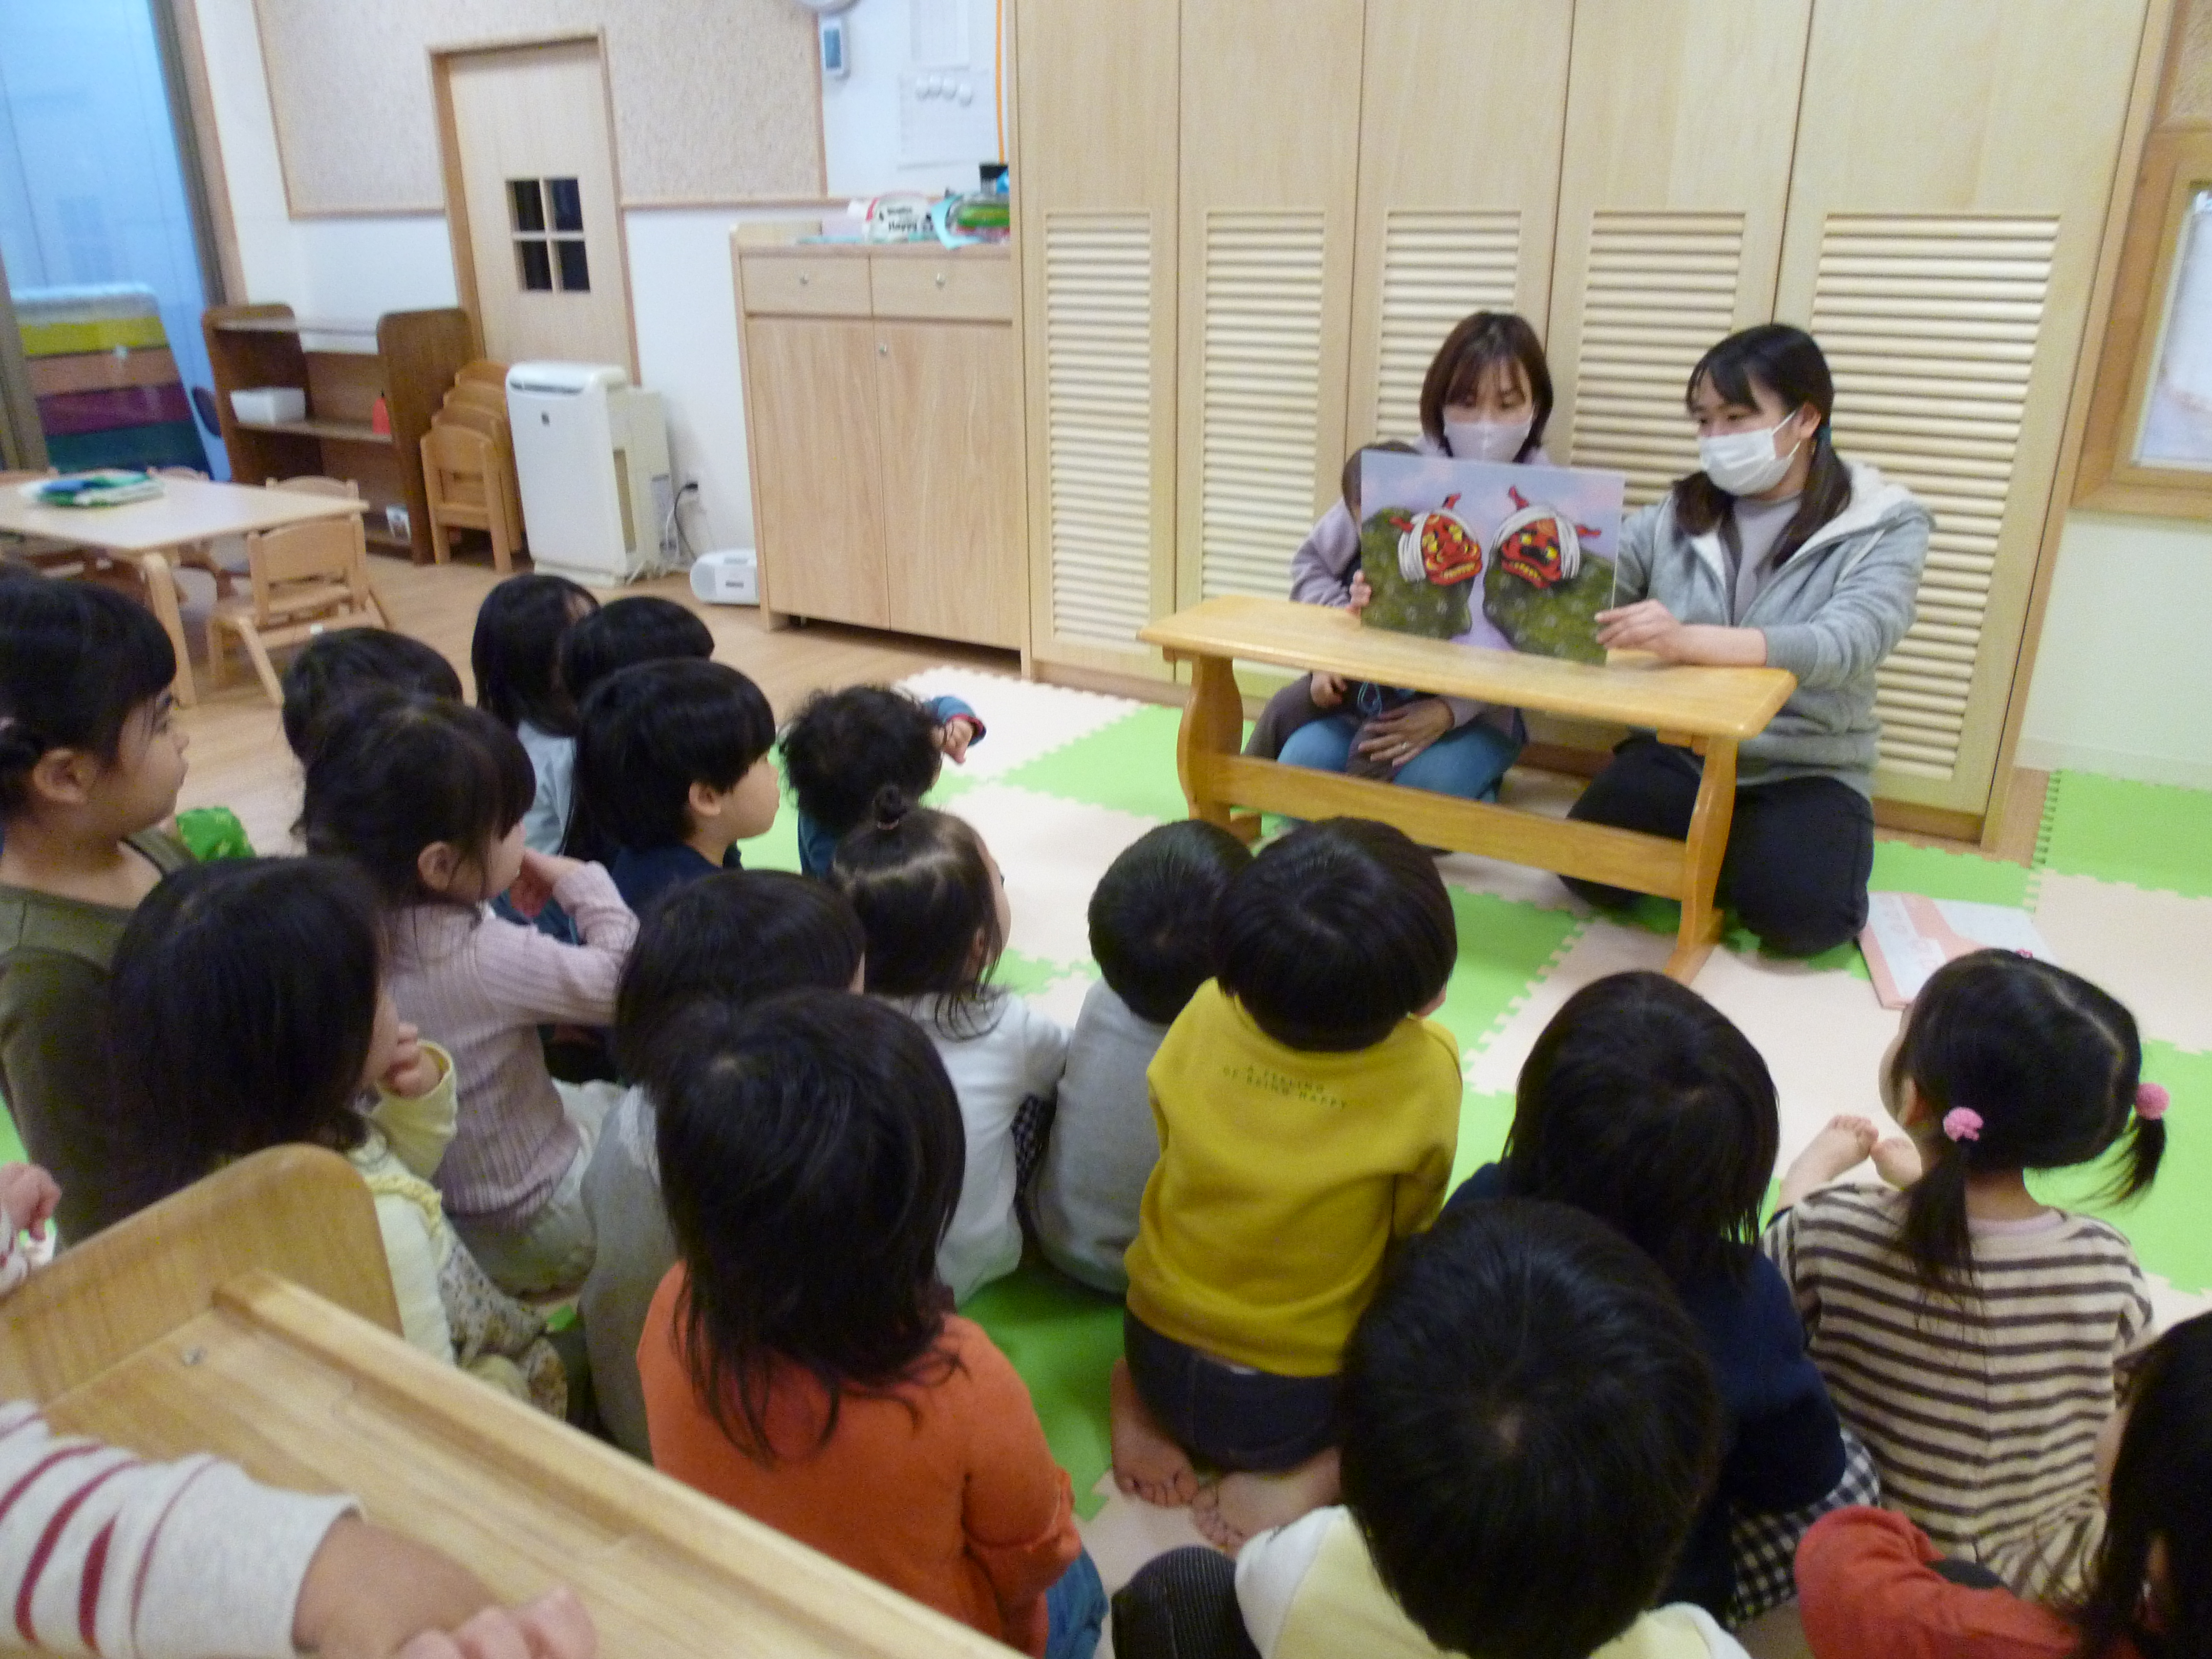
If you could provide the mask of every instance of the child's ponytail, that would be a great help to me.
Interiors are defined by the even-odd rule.
[[[933,1018],[951,1035],[964,1036],[988,1028],[995,997],[986,981],[1006,945],[998,908],[997,878],[981,838],[971,826],[958,817],[919,805],[907,791],[894,784],[878,789],[866,817],[838,842],[829,878],[851,901],[866,933],[866,981],[869,994],[933,999]]]

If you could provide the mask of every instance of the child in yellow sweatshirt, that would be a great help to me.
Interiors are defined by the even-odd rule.
[[[1462,1089],[1457,1046],[1449,1032],[1424,1018],[1440,1005],[1457,950],[1455,918],[1431,860],[1395,829],[1341,817],[1303,826],[1263,852],[1224,892],[1212,921],[1218,978],[1200,989],[1171,1029],[1147,1073],[1162,1154],[1146,1190],[1129,1267],[1124,1359],[1113,1373],[1112,1423],[1115,1474],[1121,1488],[1156,1504],[1192,1504],[1199,1528],[1224,1548],[1337,1498],[1335,1396],[1345,1342],[1377,1288],[1390,1245],[1426,1227],[1438,1212],[1455,1155]],[[1224,1472],[1201,1486],[1194,1458]]]

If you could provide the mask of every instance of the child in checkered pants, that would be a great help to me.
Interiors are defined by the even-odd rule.
[[[1739,1625],[1789,1598],[1796,1542],[1818,1516],[1839,1504],[1878,1502],[1878,1486],[1869,1455],[1844,1428],[1811,1358],[1789,1285],[1757,1249],[1760,1212],[1778,1151],[1779,1125],[1776,1088],[1762,1057],[1734,1024],[1686,988],[1658,974],[1638,971],[1600,979],[1571,998],[1540,1035],[1519,1078],[1515,1115],[1502,1161],[1478,1170],[1452,1197],[1446,1213],[1504,1196],[1563,1200],[1613,1224],[1662,1267],[1699,1329],[1719,1387],[1728,1425],[1719,1480],[1694,1525],[1662,1601],[1694,1601],[1729,1625]]]

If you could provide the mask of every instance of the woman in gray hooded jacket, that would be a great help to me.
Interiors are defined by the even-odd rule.
[[[1797,677],[1798,689],[1764,732],[1742,744],[1735,813],[1721,878],[1721,895],[1771,951],[1810,956],[1850,940],[1865,923],[1873,847],[1872,775],[1877,757],[1876,670],[1911,623],[1932,522],[1925,508],[1869,465],[1843,461],[1830,438],[1834,382],[1819,344],[1801,329],[1770,323],[1733,334],[1710,349],[1690,374],[1686,402],[1698,426],[1702,468],[1625,522],[1617,567],[1618,607],[1599,615],[1600,642],[1609,648],[1647,650],[1674,663],[1784,667]],[[1676,837],[1686,833],[1701,774],[1696,757],[1640,733],[1627,739],[1571,811],[1574,818]],[[1573,880],[1572,890],[1601,906],[1628,902],[1633,894]]]

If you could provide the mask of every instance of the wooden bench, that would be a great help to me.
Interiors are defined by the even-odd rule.
[[[0,1398],[40,1400],[58,1430],[90,1434],[159,1459],[210,1450],[276,1486],[355,1494],[370,1518],[454,1556],[510,1601],[568,1583],[592,1612],[606,1656],[711,1653],[813,1659],[1005,1659],[1006,1649],[414,1349],[403,1341],[372,1201],[358,1175],[337,1154],[287,1146],[250,1157],[68,1252],[0,1305]]]
[[[1192,666],[1193,681],[1178,738],[1178,769],[1192,816],[1229,827],[1233,806],[1305,818],[1356,815],[1395,824],[1418,841],[1680,901],[1681,923],[1667,973],[1689,983],[1721,936],[1714,892],[1732,820],[1739,743],[1760,732],[1796,689],[1794,676],[1778,669],[1674,666],[1648,659],[1603,666],[1470,647],[1366,628],[1349,611],[1276,599],[1226,596],[1209,600],[1145,628],[1139,637]],[[1241,756],[1243,709],[1231,665],[1239,660],[1312,671],[1559,715],[1647,728],[1704,757],[1703,780],[1686,839],[1678,841]]]

